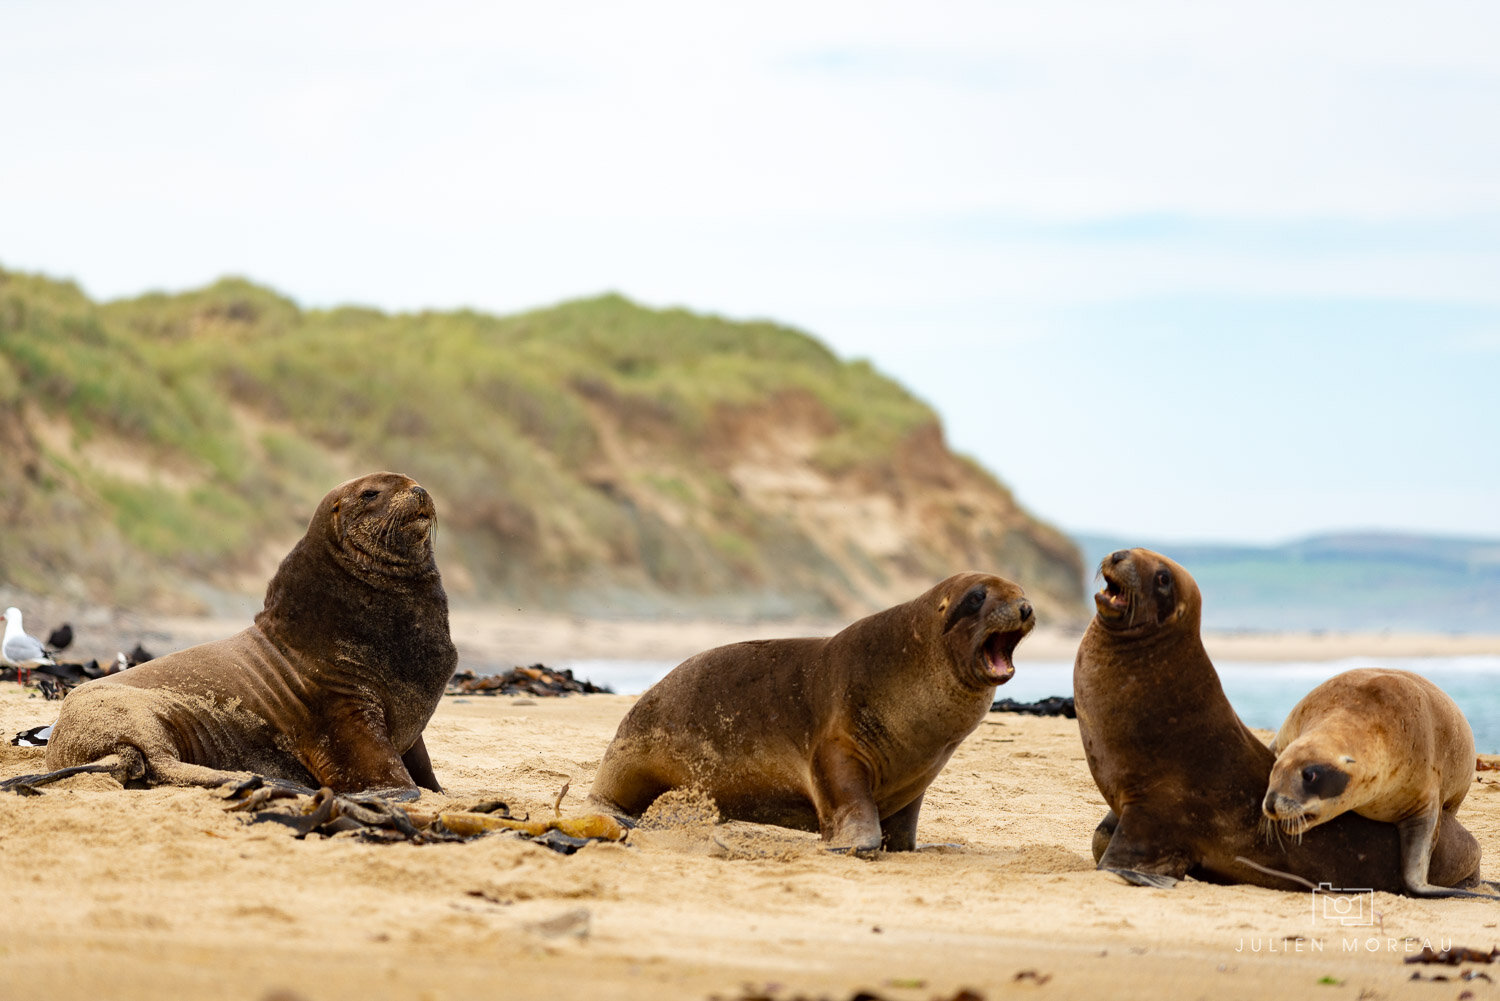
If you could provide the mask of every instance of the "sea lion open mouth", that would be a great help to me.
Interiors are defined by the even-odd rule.
[[[1131,596],[1125,589],[1121,582],[1106,569],[1101,569],[1101,575],[1105,585],[1095,596],[1096,607],[1101,614],[1109,618],[1117,618],[1128,613],[1131,605]]]
[[[1014,675],[1015,670],[1012,658],[1014,651],[1026,632],[1024,629],[992,632],[981,645],[980,652],[982,672],[987,680],[995,684],[1003,684]]]

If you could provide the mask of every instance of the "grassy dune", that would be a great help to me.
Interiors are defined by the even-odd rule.
[[[373,468],[397,468],[425,482],[439,498],[444,568],[459,599],[526,598],[619,613],[785,614],[872,608],[909,585],[972,565],[1031,575],[1046,602],[1077,609],[1077,554],[1068,540],[1020,511],[993,476],[946,452],[932,409],[862,362],[843,362],[813,338],[784,326],[644,308],[614,294],[507,317],[464,311],[391,315],[368,309],[305,310],[271,290],[230,278],[200,290],[97,304],[67,282],[0,270],[0,443],[22,458],[25,472],[0,488],[26,534],[0,539],[6,584],[32,590],[81,589],[102,600],[184,603],[194,581],[233,591],[261,581],[331,484]],[[828,540],[830,514],[840,503],[871,512],[888,541],[876,552],[865,547],[857,527]]]

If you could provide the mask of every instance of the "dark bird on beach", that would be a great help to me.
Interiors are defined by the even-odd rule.
[[[72,642],[74,638],[74,633],[70,623],[65,623],[50,633],[45,645],[54,654],[66,649]]]

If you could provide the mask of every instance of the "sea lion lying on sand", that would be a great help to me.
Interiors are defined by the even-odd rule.
[[[1095,597],[1097,612],[1080,645],[1074,669],[1075,704],[1088,765],[1110,809],[1093,836],[1096,865],[1140,885],[1169,886],[1188,874],[1206,880],[1284,888],[1322,883],[1341,889],[1405,890],[1397,828],[1347,813],[1292,840],[1262,821],[1261,806],[1276,755],[1241,722],[1227,700],[1199,636],[1201,597],[1194,579],[1172,560],[1142,548],[1112,553],[1099,568],[1106,586]],[[1460,823],[1444,819],[1432,853],[1430,880],[1445,887],[1466,887],[1478,883],[1480,846]]]
[[[1403,887],[1410,895],[1428,897],[1473,896],[1469,891],[1430,885],[1427,877],[1439,825],[1451,823],[1472,782],[1476,757],[1472,731],[1457,704],[1431,681],[1408,671],[1369,668],[1346,671],[1319,685],[1294,707],[1269,748],[1277,756],[1262,805],[1264,813],[1288,835],[1297,836],[1346,812],[1396,825],[1401,838]]]
[[[21,791],[82,771],[109,772],[121,781],[214,786],[254,773],[306,786],[416,798],[420,788],[440,790],[421,736],[456,665],[457,653],[450,637],[447,602],[433,555],[435,506],[429,493],[409,477],[384,471],[353,479],[331,490],[318,506],[305,533],[269,582],[263,609],[250,627],[234,636],[163,656],[131,670],[88,682],[68,694],[47,749],[48,775],[13,778],[0,786]]]
[[[1033,610],[1017,584],[989,574],[965,573],[948,578],[918,598],[857,621],[832,637],[749,641],[716,648],[689,658],[644,694],[625,717],[601,764],[589,798],[599,810],[625,816],[639,816],[663,791],[690,787],[712,797],[723,817],[818,831],[833,848],[859,850],[913,850],[924,791],[964,738],[988,713],[995,687],[1013,676],[1013,649],[1034,626]]]

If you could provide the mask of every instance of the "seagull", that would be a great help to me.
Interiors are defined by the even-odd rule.
[[[17,681],[23,684],[29,681],[31,667],[38,664],[55,664],[40,642],[24,632],[21,611],[13,606],[6,609],[3,619],[5,626],[4,638],[0,642],[0,663],[17,668]]]

